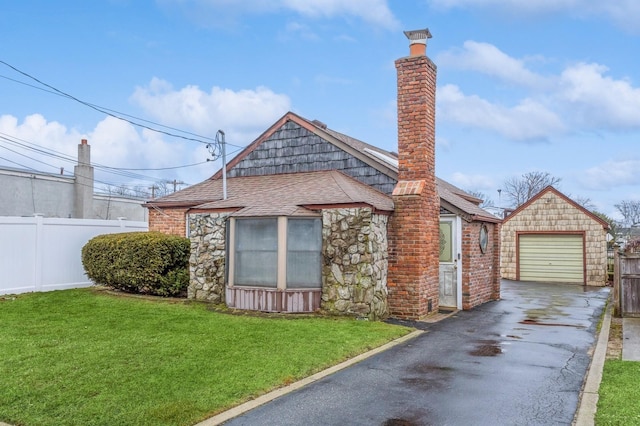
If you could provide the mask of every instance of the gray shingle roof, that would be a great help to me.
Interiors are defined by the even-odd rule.
[[[185,206],[210,209],[229,208],[239,208],[235,215],[257,215],[308,214],[299,206],[330,204],[366,203],[381,211],[393,211],[393,203],[390,197],[337,171],[330,171],[233,178],[228,179],[228,200],[222,202],[222,182],[219,171],[210,179],[167,196],[148,202],[147,205],[170,206]],[[397,180],[398,168],[398,155],[328,128],[320,122],[308,120],[290,111],[227,164],[229,169],[287,121],[291,120],[316,134],[321,138],[353,153],[383,174]],[[479,200],[457,187],[437,177],[436,183],[442,206],[470,220],[476,219],[497,222],[502,220],[478,206]]]

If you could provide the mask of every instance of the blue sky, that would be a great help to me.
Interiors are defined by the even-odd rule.
[[[617,218],[615,202],[640,199],[640,2],[629,0],[606,2],[591,0],[326,0],[109,0],[39,1],[25,0],[4,3],[0,17],[0,60],[86,103],[196,134],[186,136],[204,141],[223,129],[231,153],[248,144],[288,110],[326,123],[329,127],[388,150],[396,150],[396,73],[393,60],[408,55],[408,42],[401,31],[428,27],[433,35],[426,53],[438,66],[436,167],[438,176],[462,188],[482,192],[499,205],[498,190],[505,180],[536,170],[561,178],[559,189],[572,197],[589,198],[597,210]],[[0,64],[0,167],[29,167],[46,172],[73,171],[72,162],[24,149],[24,145],[75,156],[80,138],[90,139],[93,162],[117,168],[155,169],[203,163],[192,167],[137,171],[140,179],[99,172],[99,181],[150,186],[153,179],[175,179],[192,184],[211,176],[220,164],[208,162],[205,144],[141,129],[55,93],[5,64]]]

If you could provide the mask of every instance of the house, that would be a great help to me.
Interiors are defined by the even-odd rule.
[[[7,168],[0,168],[0,184],[5,190],[0,193],[0,216],[29,216],[38,215],[55,218],[100,219],[113,219],[124,218],[135,221],[147,221],[147,209],[143,207],[144,199],[97,193],[94,192],[94,171],[90,159],[90,146],[85,138],[78,145],[78,162],[74,169],[74,175],[53,174],[23,169]]]
[[[223,303],[235,308],[266,311],[311,312],[320,309],[330,313],[349,314],[375,319],[389,316],[418,319],[437,312],[442,308],[468,309],[499,297],[499,219],[479,207],[480,200],[435,177],[435,93],[436,67],[426,55],[426,40],[431,36],[428,30],[405,32],[410,41],[410,55],[395,61],[398,75],[398,154],[388,152],[328,128],[324,123],[288,112],[225,166],[228,197],[224,197],[222,170],[204,182],[149,202],[149,229],[188,236],[192,243],[189,297]]]
[[[548,186],[505,218],[502,226],[501,237],[501,273],[503,278],[513,280],[570,283],[603,286],[607,281],[607,222],[587,210],[563,194],[552,186]]]

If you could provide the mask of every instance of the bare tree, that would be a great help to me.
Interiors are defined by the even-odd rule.
[[[587,197],[578,196],[574,198],[572,197],[568,197],[572,199],[577,203],[586,209],[593,212],[595,210],[595,206],[591,199]]]
[[[132,192],[127,186],[123,184],[119,185],[106,184],[102,189],[106,194],[116,196],[131,196]]]
[[[562,179],[555,177],[546,172],[534,172],[524,173],[521,177],[508,179],[504,183],[503,191],[508,201],[512,207],[516,208],[526,202],[537,194],[547,186],[556,186]]]
[[[482,200],[481,204],[479,205],[481,208],[494,207],[494,202],[487,195],[482,192],[479,191],[465,190],[465,192],[472,196],[481,200]]]
[[[619,222],[603,213],[596,211],[592,211],[592,213],[607,222],[609,226],[608,234],[613,237],[614,242],[620,232],[620,224]]]
[[[614,205],[615,208],[619,211],[623,218],[623,224],[629,227],[632,227],[640,225],[640,201],[628,201],[626,200]]]

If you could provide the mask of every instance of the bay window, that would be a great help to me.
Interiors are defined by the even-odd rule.
[[[322,227],[320,218],[294,218],[281,217],[277,218],[230,218],[229,261],[229,285],[234,286],[259,287],[265,288],[292,289],[298,288],[312,289],[321,287],[321,261]]]

